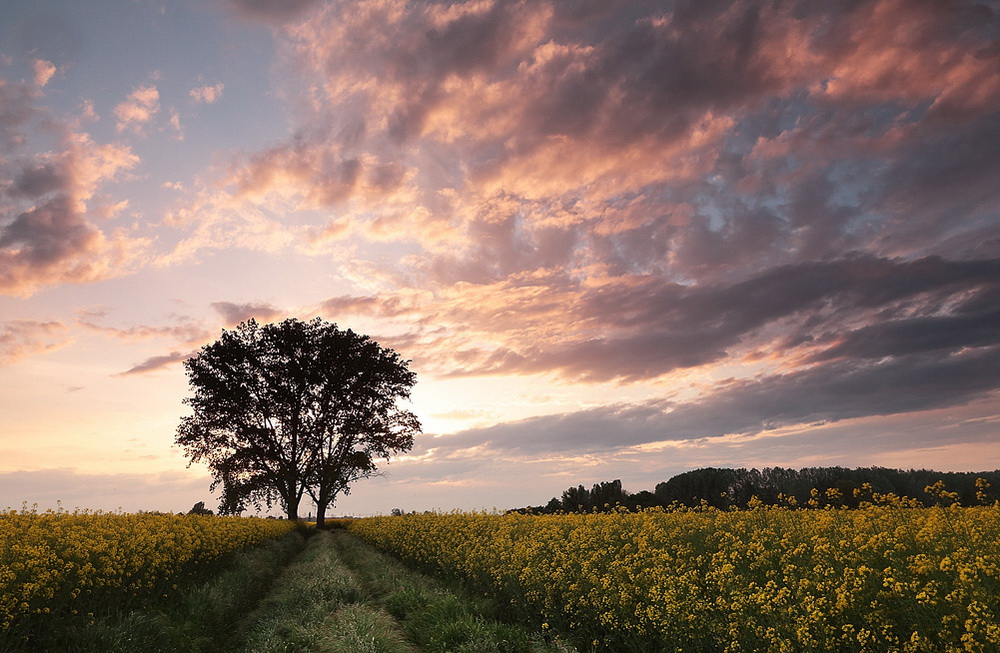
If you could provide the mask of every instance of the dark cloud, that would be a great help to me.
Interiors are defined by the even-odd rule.
[[[122,259],[127,247],[113,253],[107,250],[108,243],[102,232],[76,210],[74,201],[64,194],[56,194],[46,201],[19,214],[8,224],[0,226],[0,292],[22,293],[40,285],[56,282],[76,282],[93,280],[108,273],[108,262],[103,257]]]
[[[893,215],[891,227],[885,233],[886,247],[925,248],[932,245],[937,251],[956,256],[996,256],[1000,249],[998,238],[998,210],[1000,195],[995,182],[1000,176],[1000,154],[982,144],[1000,140],[1000,112],[994,111],[983,115],[976,120],[929,129],[902,148],[895,164],[883,173],[878,185],[884,190],[879,200],[879,208]]]
[[[814,361],[828,360],[836,358],[879,358],[942,350],[957,351],[965,347],[977,347],[1000,345],[1000,309],[980,313],[942,316],[931,316],[897,320],[865,326],[848,332],[841,337],[836,344],[813,357]]]
[[[58,196],[41,205],[20,214],[0,231],[0,252],[11,263],[9,267],[46,268],[62,260],[87,251],[91,248],[98,237],[98,231],[76,213],[69,198],[65,196]]]
[[[905,261],[860,256],[836,261],[781,266],[740,282],[727,285],[688,285],[669,283],[655,277],[631,284],[609,284],[579,293],[564,313],[576,319],[582,334],[597,331],[602,335],[581,338],[573,331],[554,332],[540,338],[534,331],[530,343],[511,342],[512,351],[493,351],[485,359],[466,358],[454,373],[467,374],[556,371],[567,376],[599,381],[615,379],[634,381],[663,375],[675,369],[717,362],[764,327],[793,319],[796,338],[815,347],[844,335],[828,352],[817,355],[825,359],[853,353],[862,357],[889,356],[923,348],[948,349],[994,343],[1000,329],[990,326],[997,307],[966,314],[951,314],[952,305],[977,294],[992,297],[1000,283],[1000,260],[950,261],[934,257]],[[868,331],[845,326],[857,321],[871,322]],[[495,330],[498,325],[486,315],[480,328]],[[779,339],[768,346],[781,347],[789,344]],[[529,303],[523,310],[540,310]],[[861,355],[863,341],[867,352]]]
[[[298,62],[332,95],[313,98],[292,141],[248,159],[233,177],[238,188],[250,194],[296,179],[312,205],[341,207],[369,200],[368,211],[355,213],[354,225],[369,223],[372,237],[414,238],[431,250],[425,235],[455,243],[402,262],[402,275],[443,286],[459,283],[488,284],[558,266],[584,278],[598,264],[613,276],[660,276],[664,285],[729,283],[790,265],[835,260],[854,250],[875,257],[915,257],[937,253],[953,258],[995,258],[1000,252],[995,210],[1000,194],[992,183],[1000,156],[985,144],[996,140],[995,101],[1000,98],[1000,78],[992,72],[1000,21],[981,7],[952,3],[906,5],[872,0],[846,4],[757,2],[663,3],[410,3],[391,11],[382,5],[332,5],[312,15],[295,46]],[[387,189],[406,190],[421,210],[388,215],[379,207]],[[726,339],[706,347],[712,355],[726,348]],[[444,192],[462,199],[443,202]]]
[[[72,121],[64,123],[49,117],[47,110],[35,106],[43,96],[21,84],[11,84],[0,77],[0,147],[6,155],[0,158],[0,294],[29,294],[42,285],[91,281],[125,270],[128,262],[146,246],[142,241],[131,240],[120,232],[108,237],[93,219],[113,214],[109,204],[100,207],[91,202],[99,186],[122,171],[137,165],[138,159],[126,145],[97,145],[87,134],[75,132],[79,126]],[[28,145],[36,135],[34,129],[56,139],[52,151],[30,152]]]
[[[460,450],[487,444],[491,450],[525,454],[597,452],[662,441],[692,441],[737,435],[754,436],[777,428],[837,422],[850,419],[893,415],[960,406],[994,395],[1000,386],[1000,347],[966,351],[959,354],[915,354],[886,361],[845,362],[753,379],[733,380],[698,400],[679,404],[657,401],[644,404],[604,406],[580,412],[533,418],[439,438],[426,446]]]
[[[30,167],[22,171],[19,177],[15,180],[10,192],[14,196],[34,198],[40,197],[48,193],[59,190],[65,187],[66,183],[63,173],[50,163],[36,167]]]
[[[272,321],[281,316],[282,312],[269,304],[237,303],[221,301],[211,303],[212,307],[223,319],[226,326],[235,326],[252,318],[264,322]]]

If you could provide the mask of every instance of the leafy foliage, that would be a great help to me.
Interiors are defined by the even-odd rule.
[[[416,377],[397,353],[364,336],[317,318],[308,322],[293,319],[261,326],[252,319],[227,332],[184,363],[194,395],[184,400],[194,413],[181,419],[176,440],[193,462],[205,462],[214,475],[213,489],[222,486],[221,513],[238,514],[250,506],[281,504],[290,519],[297,519],[299,502],[307,492],[318,505],[318,524],[322,525],[326,509],[340,493],[348,493],[352,482],[377,473],[376,461],[410,449],[421,425],[413,413],[399,408],[396,401],[408,398]]]
[[[956,502],[966,506],[992,503],[996,498],[990,488],[1000,486],[1000,471],[972,473],[923,470],[902,470],[878,467],[857,468],[829,467],[802,468],[798,470],[778,467],[759,469],[707,467],[685,472],[655,486],[655,490],[631,493],[623,489],[620,480],[595,484],[589,489],[582,485],[569,488],[543,506],[528,507],[518,511],[527,513],[588,512],[604,512],[621,508],[638,509],[657,507],[669,508],[674,503],[693,507],[704,504],[721,509],[746,509],[754,499],[768,505],[789,505],[803,507],[824,507],[830,504],[840,507],[856,508],[876,495],[906,497],[926,506]],[[946,496],[934,488],[938,482],[949,489]]]

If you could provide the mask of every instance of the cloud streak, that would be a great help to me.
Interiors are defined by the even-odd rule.
[[[65,345],[69,339],[68,328],[64,324],[54,321],[41,322],[26,320],[4,322],[0,327],[0,365],[9,365],[24,357],[53,350]]]
[[[994,401],[1000,375],[996,371],[1000,350],[977,350],[957,355],[915,355],[910,359],[886,363],[846,364],[727,382],[698,400],[677,404],[662,401],[604,406],[584,411],[540,417],[464,432],[425,444],[438,449],[436,455],[484,446],[492,451],[522,455],[569,455],[608,452],[657,442],[722,440],[728,436],[757,436],[779,428],[832,423],[861,418],[895,415],[967,405],[982,398]],[[980,436],[979,442],[988,442],[990,436]]]
[[[166,355],[161,355],[150,357],[116,376],[128,376],[145,374],[162,370],[179,364],[193,356],[196,352],[172,352]]]

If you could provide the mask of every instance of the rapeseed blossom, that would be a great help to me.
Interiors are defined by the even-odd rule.
[[[998,506],[922,508],[904,499],[876,495],[859,510],[833,509],[806,510],[765,506],[757,501],[751,511],[729,512],[706,508],[634,513],[537,515],[478,513],[450,513],[368,518],[349,522],[350,531],[407,561],[462,580],[497,598],[519,614],[531,616],[543,630],[565,633],[584,646],[606,651],[822,651],[895,652],[942,651],[1000,651],[1000,510]]]
[[[214,569],[220,560],[241,549],[291,531],[296,524],[287,521],[198,515],[128,514],[60,510],[43,512],[10,510],[0,514],[0,642],[24,630],[31,619],[89,619],[99,609],[136,607],[138,602],[153,597],[164,597],[187,578],[196,578]]]

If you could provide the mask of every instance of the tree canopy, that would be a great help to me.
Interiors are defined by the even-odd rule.
[[[415,415],[397,404],[408,397],[417,377],[398,354],[367,337],[318,318],[308,321],[292,319],[262,326],[252,319],[231,330],[223,330],[221,337],[184,362],[192,395],[184,400],[194,413],[181,419],[175,442],[183,447],[191,463],[206,462],[214,477],[212,489],[222,487],[220,514],[238,514],[248,507],[279,504],[290,519],[297,519],[299,504],[306,494],[317,504],[317,525],[322,527],[326,510],[341,493],[348,494],[353,481],[377,474],[377,461],[409,450],[421,427]]]
[[[929,470],[902,470],[879,467],[856,468],[816,467],[793,469],[777,467],[759,469],[707,467],[684,472],[656,485],[654,491],[643,490],[634,494],[624,490],[620,480],[595,484],[589,490],[583,485],[570,487],[544,505],[526,507],[517,510],[530,513],[582,512],[668,507],[675,504],[694,506],[706,505],[721,509],[746,509],[755,497],[764,504],[807,508],[831,505],[854,508],[878,495],[904,497],[929,506],[942,501],[940,489],[947,488],[950,499],[967,506],[996,501],[993,488],[1000,487],[1000,470],[977,472],[941,472]],[[817,494],[823,501],[809,501]]]

